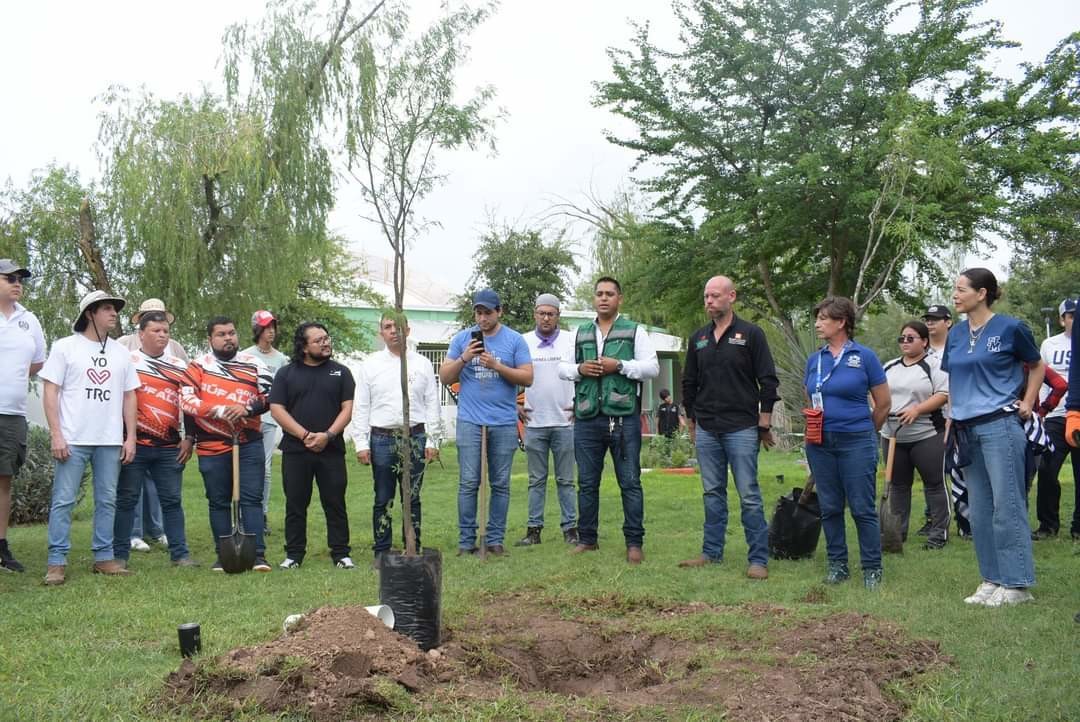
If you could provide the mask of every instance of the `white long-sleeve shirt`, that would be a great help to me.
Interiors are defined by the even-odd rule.
[[[634,341],[634,359],[623,361],[622,374],[631,380],[640,381],[657,377],[659,373],[659,364],[655,348],[646,329],[642,324],[637,324]],[[573,362],[564,362],[559,364],[559,374],[561,378],[571,381],[577,382],[581,377],[578,371],[578,364]],[[594,326],[596,333],[598,355],[602,356],[605,337],[600,329],[598,321],[594,318]]]
[[[400,357],[383,349],[370,355],[361,366],[355,394],[352,419],[348,434],[355,442],[357,452],[370,449],[370,427],[392,428],[401,427],[402,421],[400,370]],[[410,350],[407,356],[410,407],[409,426],[425,423],[427,435],[426,446],[433,449],[437,446],[435,434],[440,427],[441,411],[433,366],[427,358]]]

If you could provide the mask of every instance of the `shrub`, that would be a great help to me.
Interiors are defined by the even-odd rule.
[[[10,520],[12,524],[42,523],[47,521],[51,503],[53,475],[54,471],[50,435],[47,429],[31,425],[29,429],[27,444],[27,459],[20,471],[12,480],[12,506]],[[83,499],[85,492],[85,482],[89,475],[89,467],[82,480],[76,504]]]
[[[643,446],[641,454],[641,467],[646,468],[654,468],[683,467],[689,465],[693,465],[694,449],[690,442],[688,433],[680,431],[671,439],[661,435],[650,437]]]

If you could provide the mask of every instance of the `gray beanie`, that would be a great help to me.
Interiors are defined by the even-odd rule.
[[[555,295],[548,293],[543,293],[538,296],[533,307],[537,307],[542,305],[551,306],[559,310],[561,305],[559,299]]]

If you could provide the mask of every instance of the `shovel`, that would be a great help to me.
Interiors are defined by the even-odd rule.
[[[487,429],[485,424],[481,429],[481,456],[478,509],[479,557],[486,561],[487,553],[486,531],[487,515]]]
[[[903,553],[903,531],[900,527],[900,520],[897,515],[893,513],[891,506],[890,492],[895,454],[897,429],[893,426],[892,433],[889,439],[885,471],[885,491],[881,500],[880,517],[882,550],[887,552],[894,553]]]
[[[232,512],[233,526],[231,534],[219,537],[219,559],[225,572],[231,574],[241,573],[252,569],[256,556],[256,535],[243,531],[239,510],[239,454],[238,435],[234,433],[232,439]]]

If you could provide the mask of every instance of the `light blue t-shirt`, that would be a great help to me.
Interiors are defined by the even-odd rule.
[[[1024,378],[1023,364],[1041,361],[1041,356],[1030,329],[1024,322],[1012,317],[998,314],[992,317],[979,333],[973,346],[971,342],[969,322],[965,320],[951,329],[948,336],[942,361],[942,369],[949,373],[949,394],[952,419],[963,421],[997,411],[1017,401],[1023,392],[1022,386]]]
[[[851,433],[875,430],[869,404],[868,395],[871,388],[887,382],[886,376],[880,361],[872,350],[853,341],[849,341],[840,358],[834,363],[833,356],[826,345],[808,358],[804,381],[808,396],[812,399],[818,387],[818,363],[820,359],[821,394],[823,398],[823,430],[827,432]]]
[[[506,381],[497,371],[481,366],[477,357],[464,366],[460,375],[460,392],[458,400],[458,418],[479,425],[517,425],[516,386]],[[531,363],[531,356],[527,344],[521,334],[503,325],[495,335],[484,337],[485,350],[505,365],[514,368]],[[475,325],[456,334],[450,342],[447,358],[452,360],[460,357],[470,342],[472,332],[479,329]]]

